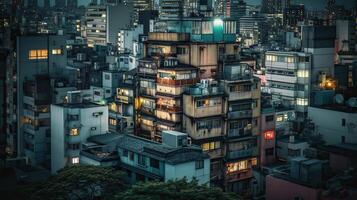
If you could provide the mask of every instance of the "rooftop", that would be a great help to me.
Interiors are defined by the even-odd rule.
[[[340,112],[351,113],[357,113],[357,107],[352,107],[340,104],[328,104],[326,105],[312,106],[310,107],[316,108],[328,110]]]
[[[124,149],[144,155],[155,158],[155,159],[162,160],[170,164],[177,164],[210,158],[208,154],[204,153],[200,147],[191,145],[177,148],[164,144],[156,142],[139,137],[129,134],[106,133],[108,134],[104,134],[93,136],[88,138],[88,142],[91,142],[103,145],[102,149],[97,148],[93,150],[83,150],[83,155],[88,156],[96,160],[103,159],[100,157],[110,156],[111,159],[114,152],[105,151],[103,146],[115,143],[118,148]],[[170,134],[180,135],[185,134],[171,130]]]

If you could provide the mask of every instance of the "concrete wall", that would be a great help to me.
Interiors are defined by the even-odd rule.
[[[357,143],[357,128],[352,128],[357,125],[357,113],[352,113],[342,112],[324,109],[313,107],[308,108],[309,117],[314,123],[316,128],[328,145],[331,144],[338,144],[342,142],[342,137],[345,137],[345,143]],[[345,119],[345,126],[342,125],[342,120]]]
[[[183,179],[181,178],[185,177],[190,181],[194,177],[198,180],[199,184],[203,184],[208,183],[209,185],[210,179],[210,161],[211,160],[208,159],[204,160],[204,168],[202,169],[196,169],[195,166],[195,161],[176,165],[173,165],[165,163],[165,181],[179,179]]]
[[[320,195],[320,191],[317,189],[311,188],[288,181],[269,175],[266,178],[266,199],[269,200],[292,200],[298,197],[305,200],[318,200]]]

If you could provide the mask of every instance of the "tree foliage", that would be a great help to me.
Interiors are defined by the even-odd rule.
[[[122,172],[112,168],[93,166],[80,165],[63,168],[57,175],[52,177],[47,181],[42,184],[38,187],[34,193],[30,195],[31,199],[73,199],[77,200],[86,199],[103,199],[109,196],[113,196],[115,192],[122,191],[124,188],[123,174]]]
[[[152,182],[141,182],[134,185],[129,189],[115,196],[115,199],[120,200],[139,200],[143,199],[148,200],[236,200],[240,199],[238,196],[232,193],[227,193],[223,192],[220,188],[214,187],[209,187],[206,185],[199,185],[196,180],[189,182],[185,179],[180,180],[163,182],[154,181]]]

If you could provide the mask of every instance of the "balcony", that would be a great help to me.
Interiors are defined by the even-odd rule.
[[[169,113],[166,111],[157,110],[156,112],[156,116],[159,120],[160,119],[167,121],[172,122],[178,123],[176,122],[181,122],[181,115],[176,113],[176,114]]]
[[[157,32],[150,32],[148,36],[148,40],[151,41],[165,41],[172,42],[185,41],[189,41],[190,38],[188,33],[171,33],[161,32],[163,33]]]
[[[223,151],[220,147],[220,149],[216,149],[207,151],[204,152],[206,153],[210,156],[210,160],[211,159],[219,158],[225,156],[223,155]]]
[[[139,91],[140,94],[143,95],[155,97],[156,92],[154,88],[140,88]]]
[[[227,158],[230,159],[237,159],[249,157],[256,156],[257,154],[257,148],[251,148],[249,149],[233,151],[228,151],[227,154]]]
[[[252,91],[247,91],[243,92],[229,92],[229,101],[241,100],[246,99],[251,99],[252,97]]]
[[[275,95],[279,95],[291,97],[295,97],[296,96],[296,92],[295,90],[285,89],[274,88],[270,88],[271,94]]]
[[[219,106],[212,106],[206,107],[194,108],[193,113],[193,117],[199,118],[201,117],[205,117],[221,115],[222,113],[222,105],[217,105]]]
[[[271,74],[267,73],[266,76],[267,80],[270,81],[284,82],[287,83],[296,83],[297,81],[297,77],[295,76],[279,75],[275,74]]]
[[[228,119],[236,119],[247,118],[251,118],[252,116],[252,110],[244,110],[242,111],[233,111],[228,113]]]
[[[140,112],[141,110],[141,113],[154,116],[155,114],[155,109],[153,108],[145,107],[141,107]]]
[[[161,78],[157,78],[157,84],[168,85],[173,86],[177,86],[192,85],[197,83],[198,81],[198,79],[197,78],[193,79],[174,80],[173,79]]]
[[[133,103],[134,102],[134,98],[132,97],[120,95],[118,94],[116,97],[117,101],[122,103],[129,104]]]
[[[36,112],[32,110],[26,109],[23,110],[23,115],[30,118],[35,119],[33,118],[39,119],[50,118],[50,113],[46,112],[47,113],[40,112]]]
[[[243,170],[239,171],[226,174],[226,180],[229,182],[233,182],[246,179],[254,177],[253,176],[253,170],[249,169],[245,169],[247,170]]]
[[[153,68],[149,68],[142,66],[138,66],[138,70],[139,74],[146,75],[156,76],[157,72],[157,69]]]
[[[251,136],[252,134],[252,133],[251,129],[243,130],[245,129],[229,129],[227,133],[228,138],[241,137]]]
[[[171,113],[183,112],[182,111],[182,107],[177,106],[163,105],[157,104],[156,106],[157,110],[165,111]]]

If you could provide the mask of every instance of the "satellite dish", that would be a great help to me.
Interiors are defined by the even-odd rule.
[[[344,98],[342,94],[339,94],[335,95],[334,99],[337,104],[343,104],[344,102]]]
[[[357,108],[357,97],[352,97],[348,99],[346,103],[349,107]]]

